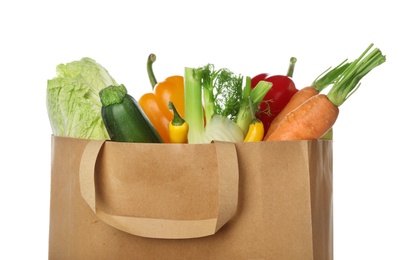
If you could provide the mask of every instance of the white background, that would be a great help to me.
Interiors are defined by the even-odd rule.
[[[86,56],[94,59],[106,68],[119,83],[123,83],[136,98],[150,89],[145,66],[147,56],[152,52],[156,54],[155,72],[159,81],[173,74],[182,74],[184,66],[199,66],[209,62],[249,76],[264,72],[275,74],[286,74],[290,56],[294,56],[298,59],[293,78],[299,89],[309,84],[324,70],[339,63],[346,58],[355,59],[372,42],[388,57],[386,63],[375,69],[365,77],[359,90],[342,105],[339,118],[334,128],[334,233],[335,259],[403,259],[402,188],[402,138],[401,129],[403,104],[402,99],[402,13],[395,0],[371,1],[292,1],[288,0],[268,1],[222,1],[218,0],[190,1],[119,1],[75,1],[17,1],[1,1],[0,8],[0,99],[1,173],[0,186],[1,233],[0,259],[47,259],[50,180],[50,141],[51,131],[46,110],[45,99],[47,80],[54,77],[56,65],[80,59]]]

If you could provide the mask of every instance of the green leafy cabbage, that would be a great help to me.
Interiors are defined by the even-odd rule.
[[[110,139],[101,116],[101,109],[102,105],[99,96],[100,90],[111,85],[118,85],[105,68],[92,59],[85,57],[78,61],[74,61],[66,64],[61,64],[57,65],[56,70],[57,76],[47,81],[47,110],[53,134],[57,136],[62,136],[97,140]]]

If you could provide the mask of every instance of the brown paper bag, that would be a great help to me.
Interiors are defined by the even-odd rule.
[[[51,194],[49,244],[49,259],[315,259],[320,260],[333,259],[332,178],[332,141],[311,141],[236,143],[219,142],[199,145],[118,143],[58,137],[52,136]]]

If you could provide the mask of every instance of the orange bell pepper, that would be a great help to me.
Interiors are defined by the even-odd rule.
[[[174,116],[168,105],[170,101],[174,103],[177,111],[183,118],[184,114],[184,80],[183,76],[171,76],[160,82],[157,82],[152,69],[152,65],[156,58],[155,54],[150,54],[147,63],[147,70],[151,85],[152,85],[152,92],[146,93],[137,101],[158,132],[165,143],[170,143],[169,128],[169,124]]]

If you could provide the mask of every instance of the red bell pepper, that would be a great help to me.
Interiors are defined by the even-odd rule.
[[[271,76],[266,73],[262,73],[257,75],[252,78],[251,83],[252,88],[256,86],[259,81],[263,80],[269,82],[273,84],[271,89],[266,95],[261,103],[260,103],[256,117],[263,122],[266,133],[270,125],[273,120],[289,101],[294,94],[298,91],[292,79],[293,74],[296,61],[296,58],[292,57],[290,60],[290,63],[287,75],[275,75]]]

